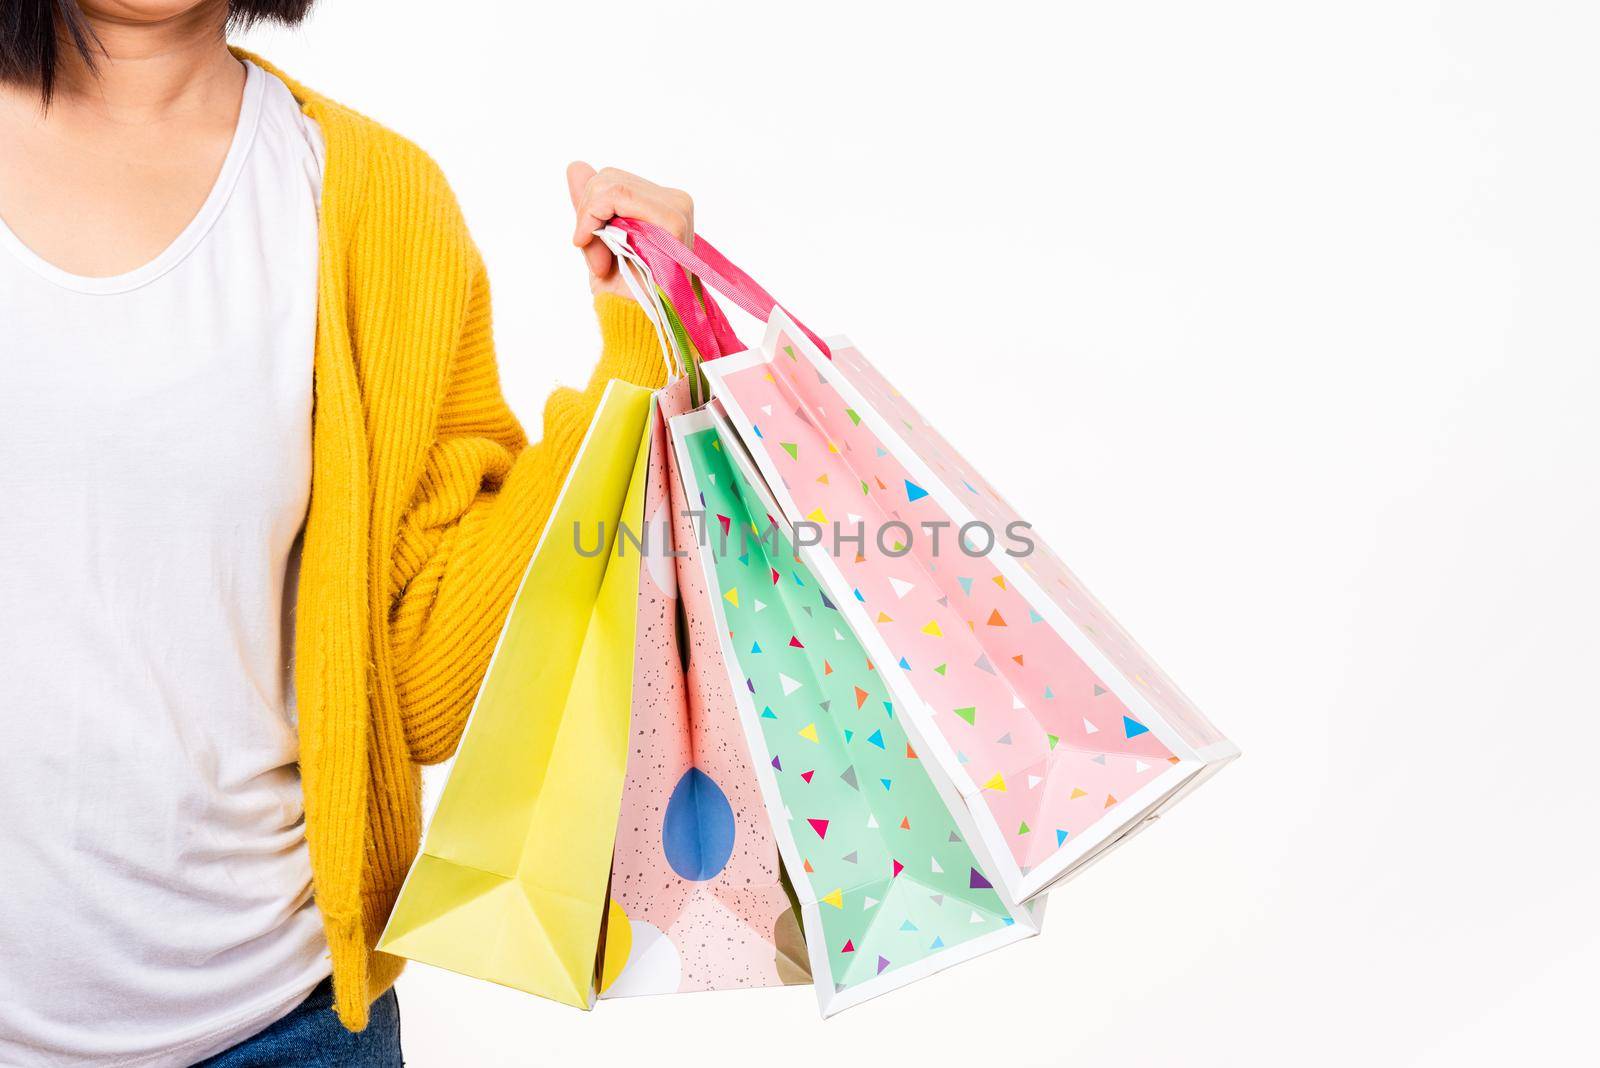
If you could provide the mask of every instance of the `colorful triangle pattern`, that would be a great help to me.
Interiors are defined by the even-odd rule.
[[[946,508],[954,500],[989,527],[1001,548],[1007,519],[1016,516],[854,348],[838,347],[826,375],[818,375],[794,345],[798,357],[727,374],[718,384],[743,412],[773,410],[762,424],[766,437],[749,442],[759,463],[785,487],[796,515],[848,516],[866,530],[866,552],[833,555],[845,588],[865,612],[851,618],[872,628],[901,670],[896,676],[920,698],[913,708],[933,710],[926,726],[942,735],[940,754],[971,806],[988,809],[983,825],[997,827],[1018,869],[1038,868],[1094,824],[1122,819],[1126,801],[1168,767],[1173,754],[1158,735],[1160,725],[1104,682],[1040,609],[1088,620],[1098,609],[1091,605],[1081,613],[1025,590],[998,549],[982,552],[984,541]],[[1069,590],[1075,589],[1046,548],[1014,559],[1014,565],[1039,583],[1052,574]],[[943,521],[943,537],[905,536],[905,530]],[[883,426],[893,427],[898,441],[879,436]],[[885,552],[873,544],[877,533],[884,535]]]
[[[846,990],[1011,926],[1016,920],[967,845],[897,719],[882,677],[833,608],[819,598],[821,588],[780,533],[779,542],[751,542],[747,564],[728,554],[706,553],[714,590],[730,591],[755,583],[772,591],[761,613],[731,597],[717,598],[730,639],[725,644],[748,686],[762,750],[754,758],[772,769],[789,821],[776,829],[803,859],[802,896],[825,903],[813,944],[826,945],[833,982]],[[714,443],[716,430],[691,433],[684,442],[694,480],[709,508],[732,517],[736,528],[765,513],[759,498]],[[780,571],[786,580],[773,585],[766,580],[769,569]]]

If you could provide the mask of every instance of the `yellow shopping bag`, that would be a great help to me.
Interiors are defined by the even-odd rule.
[[[592,1007],[596,992],[596,966],[627,757],[640,560],[614,552],[619,525],[641,530],[652,392],[614,380],[606,391],[519,589],[419,855],[410,871],[376,948],[584,1008]]]

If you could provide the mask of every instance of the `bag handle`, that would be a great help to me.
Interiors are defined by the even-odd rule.
[[[594,235],[602,241],[616,258],[618,271],[630,294],[643,311],[654,329],[666,366],[669,382],[683,376],[685,363],[677,350],[677,342],[670,325],[669,315],[648,264],[630,248],[629,235],[615,227],[609,225],[594,231]]]
[[[775,307],[781,307],[771,295],[697,234],[692,249],[663,229],[645,221],[619,217],[609,223],[629,234],[635,250],[651,269],[696,348],[708,359],[745,349],[723,313],[708,293],[696,292],[692,279],[697,279],[764,323]],[[797,326],[830,359],[831,351],[824,341],[791,315]]]

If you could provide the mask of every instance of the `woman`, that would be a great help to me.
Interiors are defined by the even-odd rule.
[[[568,178],[603,335],[603,356],[585,391],[559,390],[546,404],[542,442],[530,445],[499,392],[484,268],[442,175],[416,146],[224,44],[228,22],[300,21],[309,0],[0,0],[0,495],[0,729],[9,740],[0,787],[0,855],[8,859],[0,910],[0,1064],[399,1065],[398,960],[371,951],[420,839],[419,767],[452,754],[519,577],[608,378],[656,385],[661,365],[649,323],[624,295],[607,252],[588,235],[617,211],[690,235],[690,199],[626,174],[573,164]]]

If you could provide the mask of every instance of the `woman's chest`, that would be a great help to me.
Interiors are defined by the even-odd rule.
[[[121,513],[144,505],[193,523],[279,526],[295,513],[303,517],[309,486],[316,292],[314,227],[307,238],[252,249],[217,233],[169,273],[129,293],[91,294],[71,292],[0,262],[0,313],[7,324],[0,359],[0,483],[4,511],[25,507],[41,512],[112,508]]]

